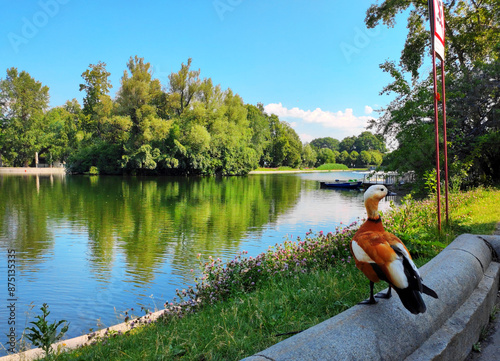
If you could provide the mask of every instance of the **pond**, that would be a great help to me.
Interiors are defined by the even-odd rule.
[[[125,311],[134,308],[136,315],[141,315],[140,306],[151,310],[162,309],[165,302],[175,296],[175,290],[193,283],[194,275],[199,269],[197,256],[230,259],[243,249],[252,257],[289,238],[303,237],[309,230],[329,232],[365,216],[362,191],[321,189],[318,182],[340,179],[362,178],[363,174],[352,172],[249,175],[245,177],[210,178],[67,176],[0,176],[0,273],[7,275],[9,251],[15,252],[15,311],[16,333],[19,338],[28,321],[33,321],[43,303],[49,303],[50,319],[64,319],[71,322],[67,337],[78,336],[96,329],[109,326],[123,321]],[[0,343],[6,344],[10,310],[3,305],[0,309]],[[0,290],[1,304],[9,304],[8,284],[5,276]],[[389,201],[381,202],[381,209],[389,209]]]

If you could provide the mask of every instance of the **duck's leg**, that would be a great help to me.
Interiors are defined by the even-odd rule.
[[[387,293],[379,293],[374,296],[377,298],[379,298],[388,299],[392,297],[392,293],[391,292],[392,288],[390,284]]]
[[[358,304],[374,304],[378,303],[375,299],[373,294],[374,282],[370,281],[370,298],[367,300],[361,302]]]

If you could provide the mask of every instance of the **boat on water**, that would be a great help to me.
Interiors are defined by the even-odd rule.
[[[362,181],[359,181],[355,179],[343,180],[338,180],[338,179],[332,182],[320,182],[320,187],[323,188],[333,188],[352,189],[357,189],[361,187],[363,183]]]

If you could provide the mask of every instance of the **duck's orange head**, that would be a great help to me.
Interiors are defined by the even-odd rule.
[[[384,198],[389,192],[387,188],[383,185],[371,185],[366,191],[364,195],[364,199],[366,210],[367,210],[368,218],[375,219],[379,219],[378,209],[378,205],[380,200]]]

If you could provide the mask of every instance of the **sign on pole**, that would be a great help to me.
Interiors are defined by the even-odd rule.
[[[448,223],[448,176],[447,153],[446,126],[445,88],[444,65],[445,56],[444,52],[445,48],[445,32],[444,9],[443,0],[428,0],[429,11],[430,15],[431,33],[432,56],[433,66],[434,94],[435,135],[436,151],[437,192],[437,207],[438,229],[441,230],[441,217],[440,184],[439,133],[438,101],[440,98],[437,89],[436,55],[440,58],[441,62],[442,84],[442,90],[443,96],[442,100],[443,116],[444,144],[445,191],[446,201],[446,219]]]
[[[429,0],[433,3],[430,9],[431,15],[431,23],[432,39],[434,50],[441,60],[443,62],[445,58],[444,54],[445,44],[445,32],[444,11],[443,0]]]

